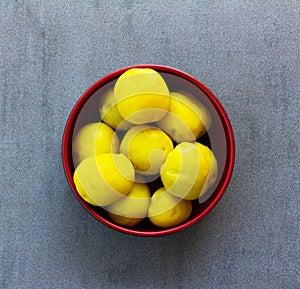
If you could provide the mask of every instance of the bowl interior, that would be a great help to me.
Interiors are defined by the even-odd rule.
[[[218,176],[214,185],[198,200],[193,201],[193,210],[191,215],[188,220],[181,224],[172,228],[164,229],[154,226],[147,218],[133,228],[122,227],[109,219],[105,210],[99,207],[92,206],[83,200],[77,192],[73,180],[73,174],[75,169],[72,156],[72,144],[75,137],[81,127],[89,123],[102,121],[99,114],[99,105],[102,97],[105,91],[113,87],[118,77],[125,71],[131,67],[125,68],[110,74],[97,82],[88,89],[81,97],[74,107],[68,119],[63,138],[63,161],[66,175],[69,183],[75,195],[80,202],[87,210],[91,214],[97,219],[110,227],[125,233],[143,236],[155,236],[168,234],[188,227],[202,218],[215,206],[223,194],[229,182],[233,168],[234,158],[234,142],[232,130],[229,120],[223,107],[210,90],[197,80],[191,76],[185,73],[169,67],[153,65],[142,65],[138,67],[146,67],[154,69],[159,72],[166,82],[171,92],[180,91],[188,92],[198,99],[209,111],[212,117],[212,125],[206,134],[200,137],[197,141],[211,148],[218,162]],[[152,192],[163,186],[159,177],[148,184]],[[123,135],[119,135],[120,140]]]

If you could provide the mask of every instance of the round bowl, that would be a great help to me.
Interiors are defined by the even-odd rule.
[[[203,218],[214,208],[221,198],[225,191],[229,183],[232,173],[234,165],[235,151],[234,137],[231,125],[228,117],[222,105],[213,93],[203,84],[198,80],[190,75],[177,69],[160,65],[144,64],[123,68],[107,75],[96,82],[83,93],[73,108],[70,114],[65,127],[62,143],[62,159],[66,177],[71,188],[74,194],[83,207],[95,218],[104,224],[111,228],[124,233],[140,236],[160,236],[174,233],[187,228],[194,224]],[[204,104],[211,114],[212,118],[212,125],[206,134],[202,136],[200,142],[210,147],[216,157],[218,164],[218,175],[215,184],[198,200],[192,202],[193,209],[189,218],[179,225],[165,229],[157,227],[151,223],[147,218],[139,224],[134,227],[127,227],[116,224],[109,218],[106,211],[102,208],[91,205],[83,200],[77,191],[73,179],[74,167],[72,155],[72,143],[76,134],[80,128],[86,124],[93,122],[99,122],[99,102],[104,92],[107,88],[112,87],[120,75],[129,69],[134,68],[152,68],[162,75],[171,91],[183,90],[195,96]]]

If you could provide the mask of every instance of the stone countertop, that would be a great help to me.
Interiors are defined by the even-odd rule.
[[[259,0],[231,1],[155,1],[125,1],[10,0],[2,0],[0,4],[0,143],[1,155],[0,186],[1,190],[0,235],[1,260],[0,265],[0,288],[144,288],[213,288],[283,288],[300,288],[299,219],[299,182],[300,40],[300,1]],[[142,63],[155,63],[174,67],[187,72],[200,80],[210,88],[223,104],[232,123],[236,142],[236,162],[232,179],[224,196],[212,212],[201,221],[188,229],[165,237],[147,238],[129,236],[108,228],[91,217],[74,197],[64,175],[61,157],[61,142],[65,123],[73,106],[82,93],[95,81],[116,69]]]

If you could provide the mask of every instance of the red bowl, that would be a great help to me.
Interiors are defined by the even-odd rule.
[[[222,105],[213,93],[203,84],[198,80],[186,73],[170,67],[159,65],[146,64],[141,65],[126,67],[111,73],[94,83],[79,99],[72,110],[67,121],[63,135],[62,146],[62,158],[66,177],[74,194],[83,207],[95,218],[109,227],[124,233],[140,236],[158,236],[170,234],[187,228],[199,221],[211,211],[216,205],[224,193],[229,183],[233,171],[235,155],[235,148],[233,131],[228,117]],[[209,110],[212,116],[212,125],[207,134],[202,137],[199,141],[209,146],[214,153],[218,162],[218,176],[214,186],[210,188],[203,198],[193,202],[193,210],[191,216],[184,222],[174,227],[164,229],[154,226],[147,218],[142,222],[136,226],[131,228],[122,226],[115,223],[109,219],[105,210],[91,205],[83,200],[77,191],[73,179],[74,167],[72,155],[72,143],[75,135],[82,126],[88,123],[99,121],[98,106],[103,91],[114,84],[118,77],[127,70],[134,67],[145,68],[152,68],[162,75],[171,91],[182,90],[189,92],[200,100]]]

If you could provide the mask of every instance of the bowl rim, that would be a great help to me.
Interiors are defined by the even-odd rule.
[[[224,108],[220,102],[210,89],[199,80],[187,73],[173,67],[155,64],[140,64],[121,68],[106,75],[95,82],[82,94],[73,107],[68,118],[64,129],[62,141],[62,159],[65,175],[74,195],[80,203],[92,216],[103,224],[111,228],[120,232],[132,235],[145,237],[156,236],[161,236],[171,234],[186,229],[202,219],[215,207],[225,192],[230,181],[233,172],[235,160],[235,143],[233,131],[229,118]],[[228,146],[226,159],[225,163],[226,171],[222,176],[221,180],[218,186],[218,192],[206,208],[198,215],[178,225],[171,228],[163,229],[158,228],[157,231],[151,231],[135,230],[134,228],[124,227],[113,222],[97,214],[81,197],[77,191],[74,182],[69,163],[68,153],[70,148],[68,145],[71,137],[72,137],[70,133],[74,123],[82,107],[90,96],[100,88],[126,71],[132,68],[150,68],[158,71],[159,72],[172,74],[181,77],[190,82],[203,91],[216,110],[221,120],[225,133],[226,141]]]

